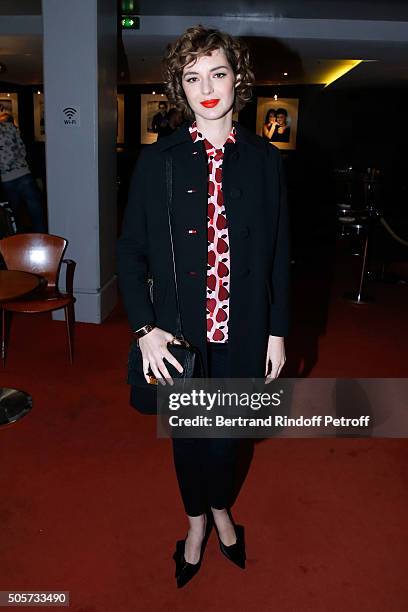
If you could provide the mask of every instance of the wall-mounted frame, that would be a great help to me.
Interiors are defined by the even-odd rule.
[[[0,112],[6,112],[12,116],[15,124],[18,128],[19,123],[18,116],[18,93],[0,93]]]
[[[257,99],[257,110],[256,131],[258,135],[262,136],[280,149],[285,150],[296,150],[296,145],[298,117],[299,99],[283,98],[267,98],[261,97]]]
[[[45,142],[45,123],[44,100],[44,94],[36,92],[33,95],[34,121],[34,136],[36,141]]]
[[[124,118],[124,106],[125,94],[117,94],[117,144],[123,144],[125,141]]]
[[[141,144],[151,144],[156,142],[158,133],[158,125],[160,121],[161,110],[167,114],[167,113],[171,106],[164,94],[141,94]]]

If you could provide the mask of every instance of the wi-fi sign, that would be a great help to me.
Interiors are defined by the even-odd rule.
[[[72,119],[73,117],[77,112],[78,111],[74,108],[70,107],[67,107],[63,109],[63,112],[68,119]]]
[[[67,106],[67,107],[63,108],[62,111],[63,124],[68,127],[80,127],[80,111],[78,105],[76,108]]]

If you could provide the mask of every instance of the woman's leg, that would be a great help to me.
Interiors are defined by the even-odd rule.
[[[203,439],[197,438],[173,438],[173,455],[177,479],[184,507],[187,515],[194,517],[199,516],[205,513],[208,507],[208,501],[206,495],[205,480],[203,480],[202,459],[202,455]]]
[[[232,502],[232,496],[239,439],[230,437],[228,438],[210,438],[204,439],[203,460],[207,484],[207,493],[210,505],[219,534],[223,543],[228,546],[236,541],[235,530],[228,513],[229,508]],[[228,350],[228,344],[220,344],[208,343],[208,357],[209,377],[214,378],[228,378],[227,364]]]
[[[230,438],[209,438],[203,440],[205,445],[203,450],[205,469],[207,494],[210,506],[217,509],[229,508],[231,504],[235,474],[237,447],[238,439]]]
[[[206,484],[203,475],[202,465],[203,445],[204,440],[199,438],[173,438],[173,454],[176,473],[182,500],[189,523],[188,533],[185,544],[185,550],[184,555],[187,562],[195,564],[199,561],[202,541],[205,533],[206,523],[206,512],[208,508],[208,501],[206,497]]]
[[[185,546],[185,557],[187,562],[194,563],[198,562],[206,525],[206,512],[211,507],[220,536],[225,545],[229,545],[235,542],[235,531],[227,512],[231,502],[231,495],[234,479],[234,474],[236,451],[238,440],[230,438],[172,438],[173,454],[176,473],[183,504],[189,521],[189,528]],[[227,376],[227,345],[209,347],[208,353],[209,377],[214,378],[222,378]]]

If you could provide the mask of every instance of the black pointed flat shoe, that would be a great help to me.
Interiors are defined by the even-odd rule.
[[[198,572],[201,566],[203,556],[205,548],[206,547],[213,524],[211,518],[207,513],[207,520],[204,538],[201,547],[200,556],[199,560],[195,565],[186,561],[184,556],[186,539],[177,541],[176,545],[176,549],[173,555],[173,558],[176,564],[175,576],[177,580],[178,589],[186,585]]]
[[[228,559],[241,568],[245,569],[246,552],[245,550],[244,527],[241,525],[234,525],[236,536],[236,542],[233,544],[228,546],[224,544],[221,540],[217,530],[217,534],[221,551]]]

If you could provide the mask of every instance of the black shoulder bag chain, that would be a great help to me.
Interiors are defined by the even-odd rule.
[[[192,346],[184,337],[180,308],[176,270],[172,226],[171,221],[172,187],[172,158],[167,154],[166,159],[166,176],[168,221],[172,254],[173,268],[177,314],[176,333],[173,340],[167,344],[168,350],[183,367],[183,372],[179,372],[175,367],[166,360],[165,364],[170,374],[173,379],[200,378],[204,375],[202,358],[198,349]],[[159,384],[149,367],[149,373],[150,383],[146,382],[143,370],[142,354],[137,341],[133,339],[129,354],[128,367],[128,378],[127,382],[131,385],[130,404],[140,412],[144,414],[157,414],[157,385]],[[176,338],[181,344],[174,344]]]

